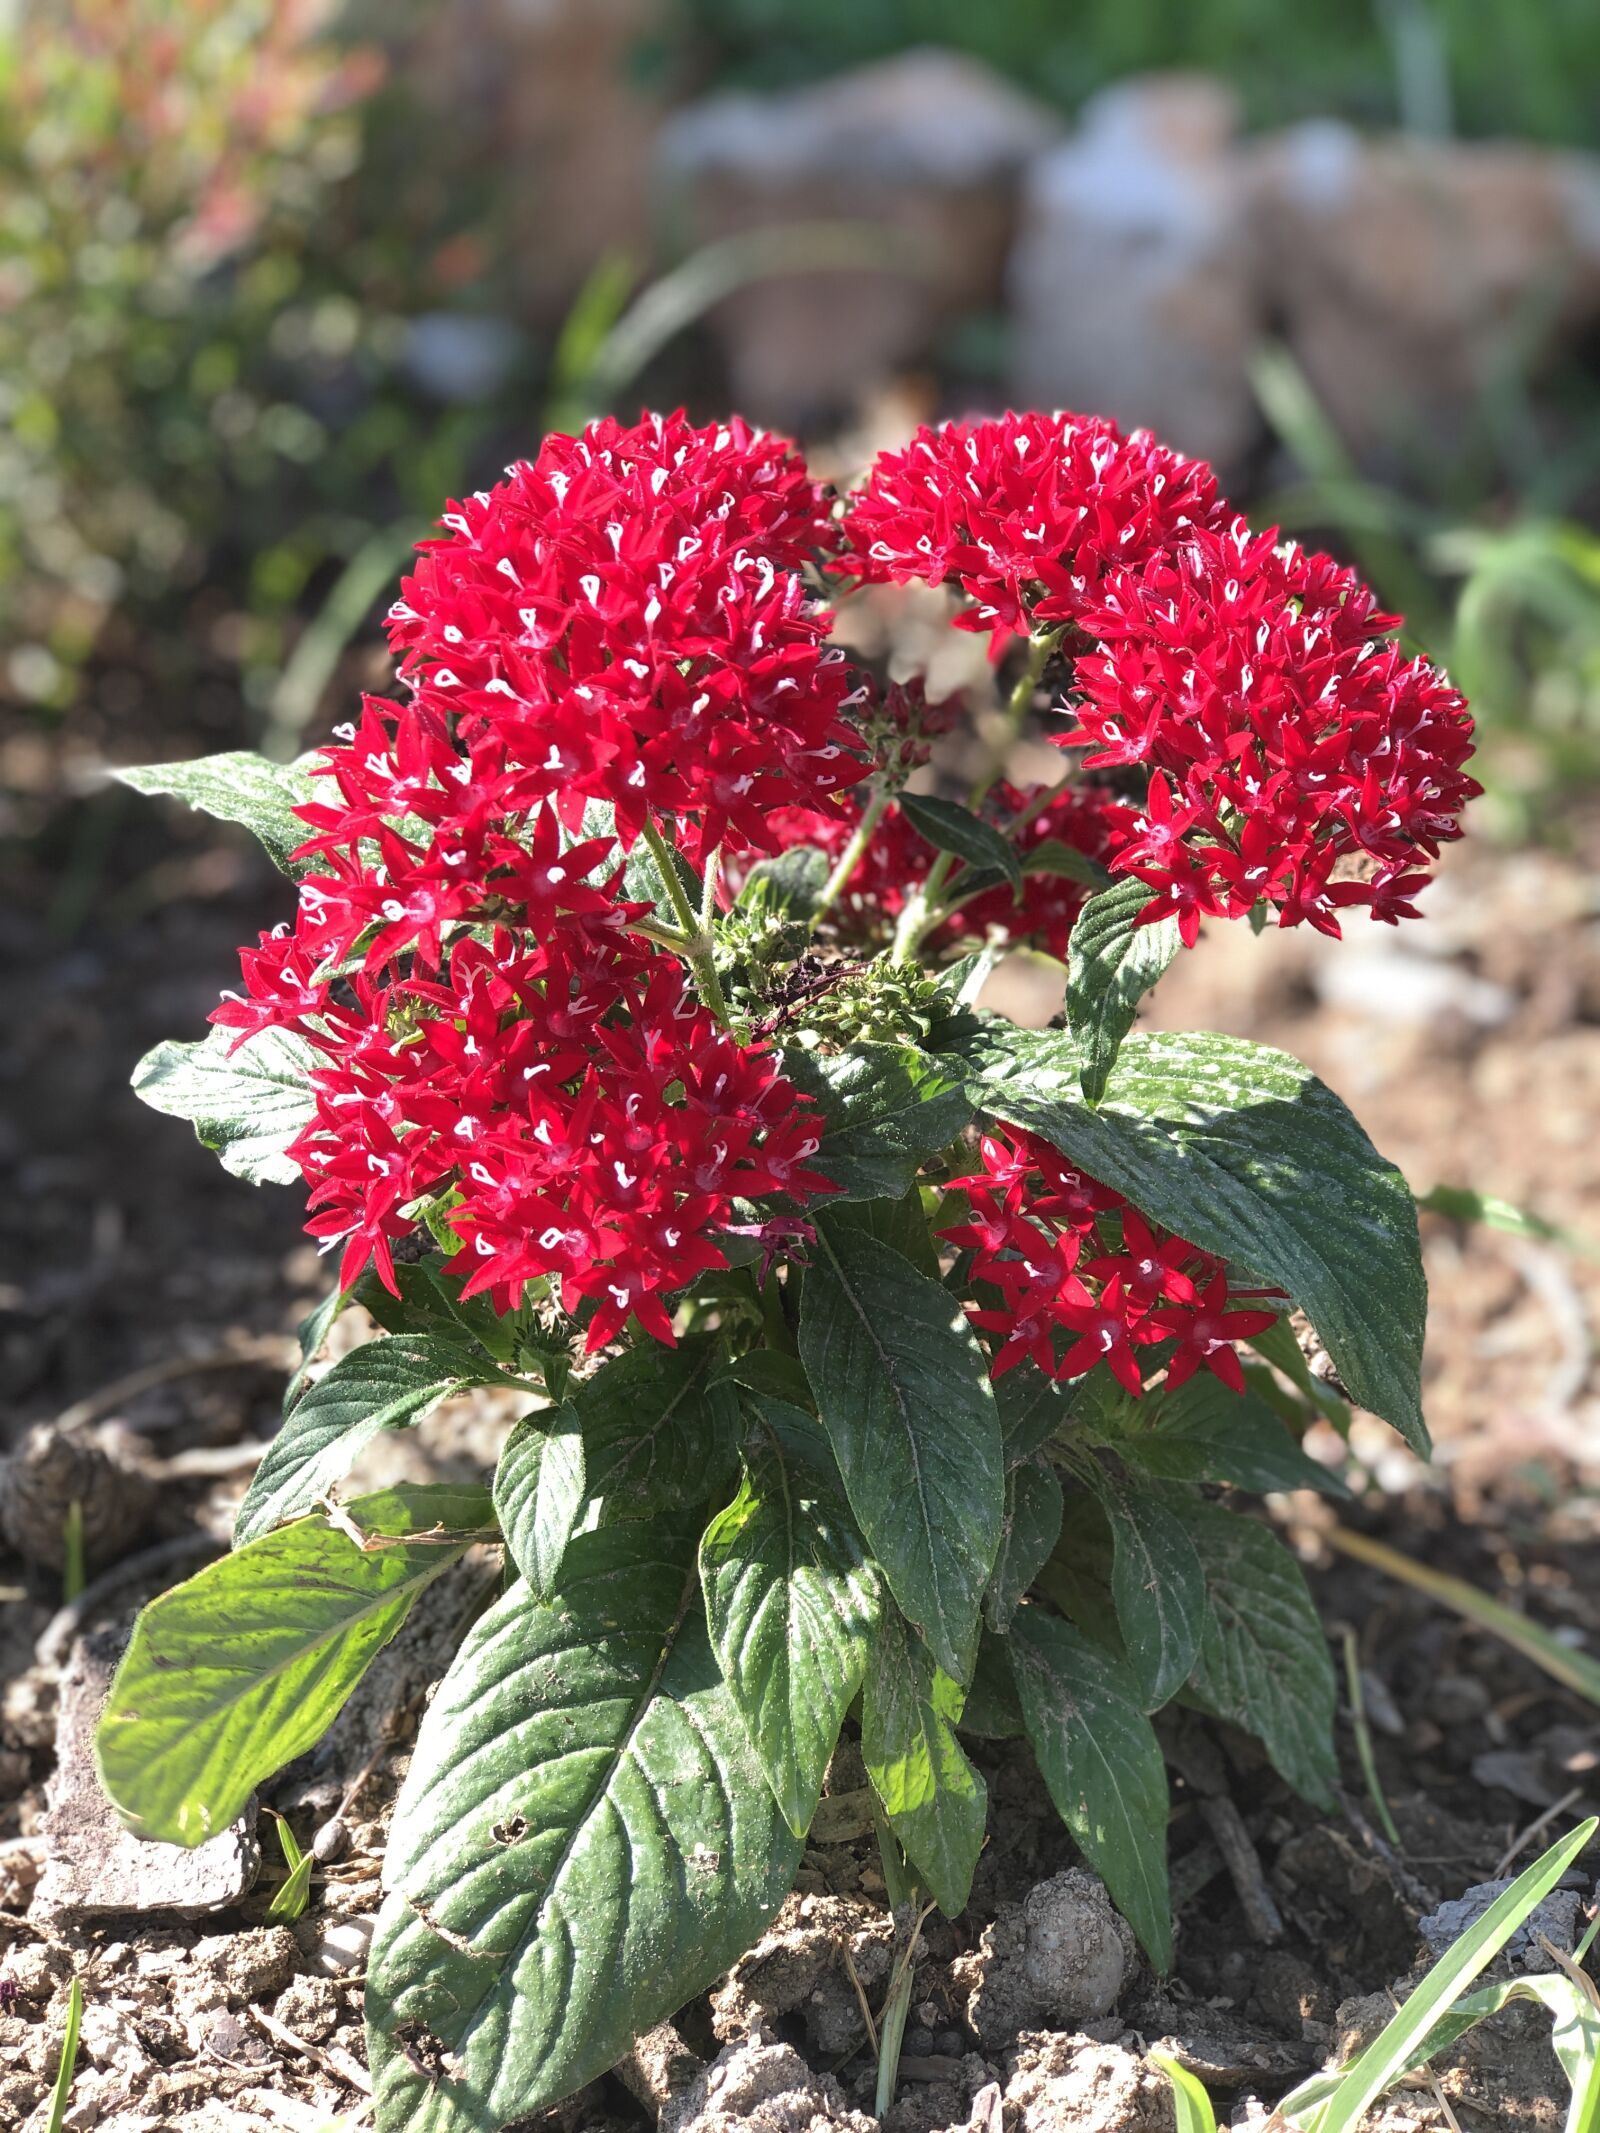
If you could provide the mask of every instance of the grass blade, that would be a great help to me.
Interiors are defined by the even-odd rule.
[[[1430,1971],[1424,1981],[1345,2074],[1317,2124],[1315,2133],[1354,2133],[1369,2107],[1408,2067],[1418,2046],[1540,1903],[1594,1838],[1600,1819],[1592,1817],[1526,1869]],[[1293,2098],[1285,2100],[1286,2113],[1292,2106]]]
[[[1481,1593],[1466,1581],[1432,1570],[1386,1544],[1336,1525],[1326,1538],[1340,1552],[1368,1564],[1430,1596],[1522,1653],[1544,1672],[1593,1703],[1600,1705],[1600,1664],[1560,1642],[1557,1638],[1515,1611]]]
[[[61,2133],[69,2101],[74,2075],[83,2008],[83,1989],[81,1979],[74,1974],[69,1987],[67,2015],[56,2079],[45,2133]]]
[[[1159,2052],[1150,2052],[1148,2061],[1166,2074],[1171,2085],[1177,2133],[1217,2133],[1217,2123],[1208,2093],[1195,2076],[1169,2055]]]

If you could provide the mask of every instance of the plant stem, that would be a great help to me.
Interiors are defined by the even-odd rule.
[[[1346,1625],[1342,1635],[1348,1695],[1358,1754],[1369,1797],[1388,1841],[1397,1851],[1403,1849],[1402,1840],[1382,1789],[1377,1769],[1375,1752],[1365,1708],[1359,1653],[1355,1631]]]
[[[47,2133],[61,2133],[70,2098],[78,2049],[84,1998],[81,1978],[75,1974],[70,1981],[67,2014],[60,2056],[47,2125]]]
[[[1041,674],[1061,636],[1059,627],[1030,636],[1028,658],[1006,700],[1004,729],[993,751],[989,769],[975,781],[968,795],[968,805],[976,811],[1003,773],[1009,752],[1020,732]],[[908,900],[902,912],[890,951],[891,962],[915,962],[923,941],[944,915],[940,892],[958,861],[956,855],[941,851],[919,889]]]
[[[914,1964],[923,1923],[935,1906],[930,1901],[914,1909],[911,1925],[898,1949],[879,2021],[879,2050],[874,2112],[881,2121],[891,2106],[898,2080],[899,2064],[914,1982]]]
[[[810,923],[813,931],[841,893],[864,853],[889,804],[892,794],[888,781],[880,775],[871,781],[870,793],[859,822],[823,887]]]
[[[651,816],[647,816],[641,833],[658,866],[668,897],[683,930],[683,941],[670,943],[690,965],[702,1001],[725,1027],[729,1021],[728,1008],[714,964],[714,946],[707,921],[703,921],[691,904],[678,871],[678,853],[664,837]],[[708,864],[706,894],[714,905],[714,875],[720,863],[720,848]]]

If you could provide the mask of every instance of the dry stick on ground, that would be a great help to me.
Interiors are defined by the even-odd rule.
[[[218,1350],[191,1357],[176,1357],[136,1370],[112,1381],[71,1405],[57,1419],[56,1428],[65,1430],[91,1423],[123,1402],[187,1376],[228,1369],[284,1370],[290,1345],[279,1338],[263,1349]]]
[[[364,2096],[372,2094],[369,2076],[350,2055],[338,2047],[324,2047],[311,2044],[258,2006],[251,2005],[245,2010],[272,2041],[310,2061],[322,2071]]]
[[[1534,1838],[1543,1832],[1551,1822],[1571,1808],[1583,1795],[1582,1785],[1574,1787],[1544,1811],[1519,1834],[1515,1837],[1497,1864],[1491,1879],[1498,1880],[1506,1876],[1512,1863]]]

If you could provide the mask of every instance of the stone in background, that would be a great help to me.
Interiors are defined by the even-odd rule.
[[[1204,74],[1172,74],[1130,80],[1090,100],[1075,136],[1033,161],[1024,186],[1021,231],[1008,276],[1013,323],[1012,383],[1018,404],[1106,413],[1127,427],[1149,426],[1171,443],[1230,472],[1242,464],[1259,430],[1246,364],[1262,327],[1250,217],[1249,166],[1237,148],[1238,107],[1230,89]]]
[[[935,49],[920,49],[782,96],[722,93],[683,109],[662,130],[658,166],[663,206],[681,250],[744,231],[815,222],[871,223],[886,233],[881,267],[764,276],[727,297],[712,322],[728,366],[732,402],[760,421],[801,428],[852,409],[898,370],[926,359],[946,321],[995,306],[1001,300],[1023,169],[1061,130],[1057,117],[977,61]]]

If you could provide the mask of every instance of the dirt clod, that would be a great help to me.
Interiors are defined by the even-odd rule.
[[[1011,2044],[1022,2031],[1055,2024],[1070,2028],[1105,2015],[1113,2008],[1138,1957],[1132,1931],[1113,1909],[1102,1883],[1088,1871],[1073,1867],[1035,1886],[1020,1904],[1005,1905],[982,1934],[978,1949],[952,1966],[956,1981],[967,1993],[967,2019],[980,2042],[991,2047]]]
[[[726,2047],[686,2092],[668,2104],[660,2120],[660,2133],[876,2133],[876,2121],[849,2106],[839,2085],[830,2076],[813,2073],[796,2051],[757,2032],[739,2043]]]
[[[1012,2058],[1003,2096],[1004,2120],[1011,2133],[1170,2133],[1172,2114],[1168,2084],[1135,2053],[1118,2044],[1101,2044],[1083,2035],[1045,2032],[1022,2035]]]

